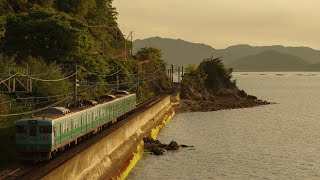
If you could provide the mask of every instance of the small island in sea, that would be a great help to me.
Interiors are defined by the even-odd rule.
[[[225,109],[231,109],[252,107],[257,106],[270,104],[270,102],[264,101],[259,99],[255,96],[249,95],[243,90],[239,89],[236,84],[236,80],[232,79],[232,68],[226,68],[222,62],[222,58],[207,58],[202,61],[199,66],[193,65],[186,67],[186,73],[182,79],[181,84],[181,98],[180,107],[175,109],[178,112],[192,112],[199,111],[203,112],[210,111],[215,111]]]

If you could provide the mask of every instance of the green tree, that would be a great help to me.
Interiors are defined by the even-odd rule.
[[[117,21],[116,23],[118,13],[116,12],[116,8],[112,6],[112,1],[114,0],[96,0],[96,9],[94,21],[99,25],[103,25],[111,27],[113,27],[117,25]]]
[[[200,63],[199,68],[202,71],[207,75],[207,78],[205,83],[209,90],[213,90],[215,92],[220,89],[223,88],[231,89],[236,87],[235,82],[232,81],[232,71],[234,71],[230,68],[231,69],[226,68],[224,64],[222,63],[222,59],[220,58],[215,58],[211,57],[206,59]]]
[[[96,7],[96,3],[95,0],[56,0],[56,8],[61,11],[68,13],[70,13],[75,15],[79,15],[83,17],[85,17],[88,13],[93,12],[95,7]]]
[[[135,55],[138,60],[150,60],[154,59],[156,60],[161,59],[162,55],[161,50],[157,48],[151,47],[146,47],[139,49],[139,51],[135,54],[137,55]]]
[[[7,17],[6,30],[6,34],[4,38],[2,38],[3,42],[3,48],[6,53],[10,55],[17,53],[21,56],[25,57],[31,55],[35,57],[40,56],[51,62],[59,62],[64,61],[85,63],[86,57],[93,56],[95,49],[95,43],[87,28],[86,24],[72,17],[67,14],[46,9],[39,7],[33,7],[28,13],[11,15]]]

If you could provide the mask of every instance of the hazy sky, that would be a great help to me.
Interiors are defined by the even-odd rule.
[[[320,50],[320,0],[114,0],[113,3],[119,13],[118,21],[121,29],[126,35],[130,31],[134,31],[134,39],[140,39],[153,36],[157,36],[177,39],[178,38],[194,42],[199,42],[208,44],[216,48],[224,48],[231,45],[239,44],[262,45],[270,45],[279,44],[287,46],[308,46]]]

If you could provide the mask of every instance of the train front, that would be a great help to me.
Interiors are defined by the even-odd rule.
[[[16,121],[16,148],[18,155],[18,159],[25,161],[39,161],[48,160],[51,158],[52,142],[53,142],[52,121],[43,117],[37,117],[35,118],[29,118],[23,119]]]

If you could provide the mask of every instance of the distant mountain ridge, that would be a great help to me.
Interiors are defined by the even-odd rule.
[[[291,55],[278,52],[278,51],[273,50],[269,50],[255,55],[250,55],[246,57],[242,58],[241,58],[230,65],[233,68],[238,71],[292,71],[300,71],[307,70],[309,63],[308,63],[304,60],[296,56]]]
[[[197,43],[193,43],[189,42],[179,39],[176,40],[172,39],[156,37],[152,37],[154,38],[149,38],[142,40],[135,40],[133,43],[134,51],[136,51],[141,48],[148,46],[150,46],[158,48],[162,50],[163,55],[163,59],[172,64],[183,65],[195,64],[199,64],[203,59],[215,55],[215,49],[208,45]]]
[[[142,47],[151,46],[156,47],[161,49],[163,53],[163,59],[167,61],[168,63],[180,65],[198,64],[205,58],[212,56],[217,57],[221,57],[226,65],[233,68],[238,71],[244,71],[245,68],[248,71],[260,71],[265,70],[276,71],[276,69],[284,69],[280,71],[311,70],[317,71],[320,70],[320,51],[307,47],[285,47],[280,45],[268,46],[261,46],[239,45],[231,46],[225,49],[216,49],[208,45],[201,43],[194,43],[178,39],[173,39],[157,37],[152,37],[142,40],[138,40],[134,41],[134,49],[135,51]],[[265,68],[259,67],[258,62],[264,65]],[[278,66],[274,65],[278,61]],[[248,64],[250,61],[250,67]],[[314,67],[313,64],[317,64]]]

